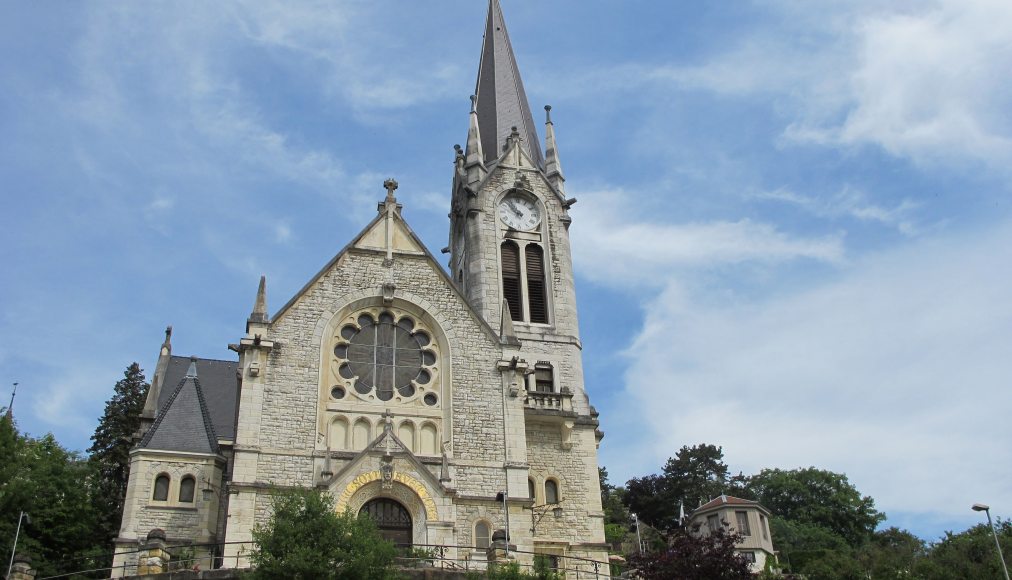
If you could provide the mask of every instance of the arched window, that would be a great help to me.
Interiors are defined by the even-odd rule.
[[[180,481],[179,502],[184,503],[192,503],[194,500],[195,482],[195,478],[191,476],[186,476]]]
[[[490,527],[488,523],[484,521],[479,521],[475,524],[474,533],[474,544],[477,549],[487,549],[490,544]]]
[[[153,500],[160,501],[167,501],[170,481],[169,475],[161,474],[156,477],[153,495]]]
[[[544,266],[544,256],[542,248],[535,244],[528,244],[525,248],[528,301],[531,323],[548,323],[546,288]]]
[[[520,258],[518,245],[511,241],[504,241],[501,246],[502,275],[503,283],[503,295],[510,309],[511,318],[516,321],[524,321],[524,315],[521,286]]]
[[[548,479],[545,483],[545,504],[555,504],[559,502],[559,492],[558,483],[554,480]]]
[[[534,501],[536,497],[536,487],[535,483],[533,479],[529,478],[528,481],[528,486],[529,498]]]

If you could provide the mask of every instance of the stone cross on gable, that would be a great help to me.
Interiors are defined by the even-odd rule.
[[[386,202],[391,203],[395,203],[396,199],[394,195],[394,191],[398,188],[398,182],[392,178],[389,178],[382,183],[387,190]]]

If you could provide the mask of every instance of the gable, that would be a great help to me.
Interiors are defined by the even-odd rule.
[[[438,283],[440,292],[459,304],[468,312],[484,334],[492,341],[498,343],[499,335],[471,306],[447,273],[402,217],[398,203],[395,211],[390,211],[380,203],[380,213],[346,246],[336,255],[271,318],[272,325],[281,322],[295,305],[314,291],[316,287],[327,278],[342,279],[353,283],[347,285],[346,292],[352,295],[364,285],[371,286],[369,295],[378,296],[383,292],[383,285],[387,280],[370,282],[365,277],[382,275],[388,278],[393,277],[393,283],[403,289],[410,288],[405,280],[399,280],[399,267],[393,263],[391,268],[382,268],[383,272],[373,268],[357,277],[341,276],[341,269],[353,254],[376,255],[383,253],[393,260],[398,256],[414,261],[421,260],[428,266],[431,276],[426,276],[429,283]],[[422,282],[415,275],[410,282]],[[412,289],[416,294],[420,289]]]

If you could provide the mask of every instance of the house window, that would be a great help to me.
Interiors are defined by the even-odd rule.
[[[528,244],[525,248],[528,300],[530,311],[530,323],[548,323],[546,288],[544,266],[544,253],[541,247],[535,244]]]
[[[484,521],[479,521],[475,524],[474,533],[474,541],[476,549],[487,549],[490,544],[490,527],[488,523]]]
[[[195,482],[195,478],[191,476],[187,476],[182,479],[180,484],[179,499],[180,503],[192,503],[194,500]]]
[[[716,533],[720,528],[719,516],[715,514],[707,517],[707,524],[708,528],[711,533]]]
[[[748,563],[753,564],[756,562],[756,557],[755,552],[751,551],[745,551],[740,553]]]
[[[747,511],[735,511],[736,516],[737,526],[737,530],[741,535],[746,536],[751,536]]]
[[[533,479],[529,478],[528,481],[528,485],[529,497],[531,500],[535,500],[536,494],[536,488],[535,483]]]
[[[550,479],[545,481],[545,504],[555,504],[559,502],[559,494],[558,483],[555,481]]]
[[[154,488],[153,500],[158,501],[168,501],[168,495],[170,479],[168,475],[162,474],[156,477]]]
[[[520,255],[519,248],[515,242],[505,241],[501,246],[502,275],[503,283],[503,294],[510,310],[512,321],[524,321],[520,265]]]
[[[765,515],[760,514],[760,525],[763,539],[768,539],[767,523]]]
[[[553,370],[550,364],[544,363],[538,363],[535,367],[535,392],[540,392],[549,393],[554,392]]]

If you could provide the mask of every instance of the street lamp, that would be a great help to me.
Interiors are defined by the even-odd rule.
[[[996,545],[999,557],[1006,580],[1010,580],[1008,570],[1005,563],[998,537],[991,518],[988,505],[978,503],[974,503],[971,509],[978,512],[983,511],[986,513],[989,526],[991,529]]]

